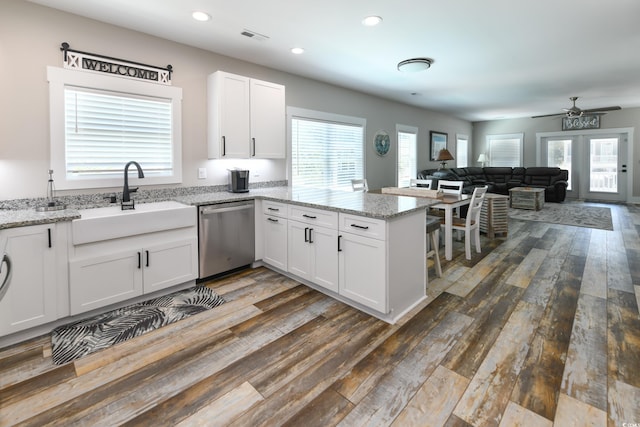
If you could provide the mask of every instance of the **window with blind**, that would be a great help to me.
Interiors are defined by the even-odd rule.
[[[398,156],[397,173],[397,185],[400,187],[409,187],[411,179],[415,179],[417,175],[416,165],[417,161],[417,137],[418,129],[413,127],[397,125]]]
[[[498,167],[518,167],[523,165],[523,144],[524,134],[521,133],[517,134],[489,135],[486,137],[489,154],[489,166]]]
[[[77,71],[49,67],[51,118],[51,165],[54,170],[58,189],[117,187],[122,185],[124,166],[129,161],[138,161],[146,177],[135,185],[181,183],[181,115],[180,111],[181,89],[172,87],[109,76],[96,75]]]
[[[291,145],[291,177],[292,185],[298,188],[302,187],[341,190],[351,190],[351,179],[363,179],[364,164],[363,145],[365,120],[361,119],[299,109],[289,109],[289,118]]]
[[[469,166],[468,151],[468,136],[466,135],[456,134],[456,167],[461,168]]]

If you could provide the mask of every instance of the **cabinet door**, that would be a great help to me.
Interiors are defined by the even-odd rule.
[[[55,242],[51,240],[54,233],[55,225],[51,224],[16,228],[2,231],[2,237],[7,239],[6,253],[10,256],[12,267],[12,273],[8,289],[0,303],[0,336],[23,330],[52,321],[57,318],[56,261],[56,250],[66,250],[66,248],[57,248]]]
[[[285,120],[286,116],[285,105],[285,87],[277,84],[251,79],[250,83],[251,107],[251,157],[260,158],[285,158]]]
[[[340,238],[339,267],[339,285],[340,294],[357,302],[383,313],[387,313],[386,283],[385,241],[364,237],[349,233],[342,233]]]
[[[323,227],[313,227],[310,232],[311,246],[313,250],[313,265],[311,281],[327,289],[339,293],[338,274],[337,230]]]
[[[214,157],[229,158],[248,158],[250,154],[250,87],[249,78],[221,72],[217,72],[215,78],[215,86],[212,95],[215,99],[210,101],[211,105],[216,107],[212,113],[216,115],[214,133],[217,139],[216,143],[219,144],[219,155]]]
[[[198,275],[198,266],[197,261],[198,257],[197,238],[193,238],[146,247],[144,249],[143,264],[143,276],[144,282],[143,289],[144,293],[148,293],[192,280],[196,279]]]
[[[137,250],[131,250],[84,259],[71,260],[69,264],[70,272],[70,307],[72,315],[88,311],[138,296],[143,293],[142,274],[143,256],[142,249]]]
[[[276,217],[268,215],[263,215],[263,239],[264,247],[263,262],[287,272],[287,239],[288,227],[286,219]]]
[[[296,221],[288,220],[288,258],[288,271],[293,274],[311,281],[312,275],[312,252],[313,248],[309,242],[309,225]]]

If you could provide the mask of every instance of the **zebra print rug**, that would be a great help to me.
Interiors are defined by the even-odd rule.
[[[191,288],[118,309],[86,319],[58,327],[52,331],[52,355],[53,363],[58,365],[67,363],[94,352],[141,335],[148,332],[198,313],[214,308],[224,303],[224,299],[205,286],[197,286]]]

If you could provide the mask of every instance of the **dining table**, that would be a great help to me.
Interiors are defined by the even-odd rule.
[[[459,208],[470,204],[471,200],[471,195],[463,194],[459,195],[442,193],[434,190],[421,189],[418,187],[385,187],[380,190],[384,194],[389,194],[406,196],[411,197],[423,197],[437,200],[437,202],[428,208],[442,210],[444,214],[444,234],[445,260],[451,260],[453,253],[453,219],[454,211]]]

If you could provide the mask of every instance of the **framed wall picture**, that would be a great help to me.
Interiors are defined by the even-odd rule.
[[[435,131],[430,131],[430,145],[431,159],[429,160],[436,161],[440,150],[447,148],[447,143],[448,135],[449,134]]]
[[[376,153],[380,156],[384,156],[388,153],[391,144],[389,135],[386,131],[382,130],[378,131],[374,137],[374,141],[373,142]]]

